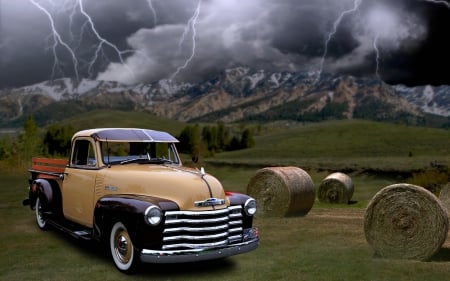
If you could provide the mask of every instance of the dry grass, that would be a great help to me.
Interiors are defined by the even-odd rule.
[[[0,175],[0,244],[2,251],[0,258],[0,280],[184,280],[332,280],[443,280],[450,276],[450,242],[448,238],[441,250],[427,262],[373,258],[373,251],[365,239],[363,225],[365,210],[365,201],[377,191],[376,186],[385,186],[387,181],[365,177],[352,177],[356,186],[354,198],[359,203],[350,205],[325,205],[317,202],[306,216],[300,217],[277,218],[257,217],[254,224],[260,228],[261,242],[259,248],[252,252],[222,260],[192,264],[170,265],[147,265],[140,274],[133,276],[123,275],[116,270],[109,256],[96,245],[75,240],[57,231],[40,231],[35,224],[33,212],[27,207],[21,206],[21,200],[27,195],[26,186],[27,174],[21,175]],[[227,168],[226,172],[220,173],[227,183],[243,189],[254,171]],[[313,179],[318,183],[325,174],[313,175]],[[241,179],[236,182],[236,176]]]

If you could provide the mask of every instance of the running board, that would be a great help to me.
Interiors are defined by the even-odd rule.
[[[65,232],[78,239],[88,240],[92,240],[92,230],[88,229],[84,229],[79,226],[76,226],[68,224],[62,223],[50,219],[46,222],[61,231]]]

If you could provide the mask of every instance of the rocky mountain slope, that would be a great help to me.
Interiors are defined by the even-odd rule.
[[[299,121],[317,121],[326,119],[361,118],[376,120],[402,120],[411,123],[421,123],[429,113],[445,120],[450,117],[450,86],[435,87],[427,86],[410,88],[400,85],[390,86],[378,80],[357,78],[350,76],[333,76],[325,73],[319,77],[317,73],[294,72],[269,73],[262,70],[256,71],[249,68],[240,67],[223,71],[221,75],[198,84],[178,83],[168,80],[161,80],[153,83],[128,86],[116,82],[87,80],[59,79],[19,88],[0,91],[0,127],[18,126],[25,116],[33,115],[39,123],[46,124],[74,114],[101,108],[129,110],[148,110],[159,116],[182,121],[217,121],[230,122],[244,120],[264,120],[291,119]]]

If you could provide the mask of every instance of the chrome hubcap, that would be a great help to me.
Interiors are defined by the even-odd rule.
[[[115,251],[117,256],[120,260],[122,263],[126,263],[130,260],[131,256],[131,251],[130,246],[128,233],[124,232],[126,231],[122,231],[116,236]]]

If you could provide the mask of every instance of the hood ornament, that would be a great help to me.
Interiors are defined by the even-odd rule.
[[[194,203],[195,207],[199,207],[214,206],[221,205],[225,204],[225,200],[223,199],[213,198],[209,198],[203,201],[195,201]]]

